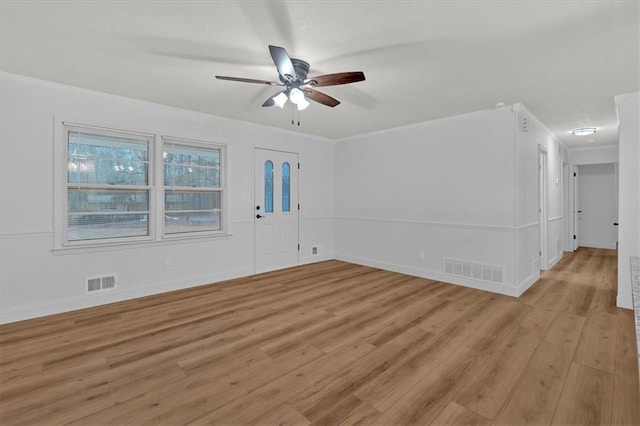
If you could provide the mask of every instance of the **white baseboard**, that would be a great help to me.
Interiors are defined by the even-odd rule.
[[[561,260],[563,256],[563,252],[560,252],[560,253],[550,260],[547,265],[547,270],[551,269]]]
[[[321,262],[335,259],[335,256],[332,254],[323,254],[321,255],[315,255],[302,257],[300,260],[301,265]]]
[[[516,297],[520,297],[523,294],[534,284],[535,284],[540,277],[540,273],[539,272],[537,273],[529,276],[519,283],[518,287],[517,288],[517,293]]]
[[[254,271],[250,268],[242,268],[236,270],[210,275],[194,277],[185,280],[165,282],[132,289],[115,289],[99,294],[85,295],[77,297],[54,300],[49,302],[10,308],[0,312],[0,324],[4,324],[19,321],[92,307],[128,300],[182,289],[215,283],[235,278],[252,275]]]
[[[629,309],[633,309],[633,302],[631,298],[632,297],[626,297],[618,295],[617,298],[617,304],[616,302],[617,307],[622,308]]]
[[[236,270],[215,274],[190,278],[186,280],[172,281],[131,289],[118,289],[95,295],[84,295],[77,297],[55,300],[45,303],[13,307],[0,312],[0,324],[3,324],[92,307],[173,291],[188,288],[215,283],[231,279],[252,275],[254,271],[250,268],[241,268]],[[463,277],[454,276],[433,270],[371,259],[339,253],[334,255],[329,253],[324,255],[307,256],[300,259],[300,264],[308,264],[335,259],[353,263],[443,282],[477,289],[515,297],[519,297],[532,285],[538,280],[540,274],[529,276],[515,287],[508,284],[503,284],[479,281]],[[622,298],[618,297],[618,306],[631,309],[632,305],[631,299]],[[558,256],[553,265],[562,257]]]
[[[447,274],[441,272],[423,268],[418,268],[410,266],[381,261],[349,255],[342,253],[336,253],[335,259],[343,261],[405,274],[428,279],[472,288],[515,297],[520,296],[524,290],[519,287],[514,287],[507,284],[502,284],[479,281]]]
[[[584,241],[586,242],[579,241],[578,245],[581,247],[597,248],[606,249],[616,249],[616,243],[600,242]]]

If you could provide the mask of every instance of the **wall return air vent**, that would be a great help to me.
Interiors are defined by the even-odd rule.
[[[483,264],[460,260],[455,259],[445,258],[444,261],[444,271],[446,274],[490,282],[503,283],[503,267],[499,266]]]
[[[114,289],[116,286],[116,278],[115,274],[110,275],[90,277],[87,277],[86,282],[86,289],[87,293],[90,293]]]

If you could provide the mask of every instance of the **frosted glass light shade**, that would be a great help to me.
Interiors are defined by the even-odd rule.
[[[304,93],[300,90],[296,88],[295,88],[291,90],[289,97],[292,102],[297,105],[301,100],[304,100]]]
[[[287,97],[285,93],[282,92],[273,98],[274,104],[274,105],[278,107],[283,108],[286,103],[288,98]]]
[[[307,108],[310,104],[304,97],[302,99],[298,100],[297,107],[299,112]]]

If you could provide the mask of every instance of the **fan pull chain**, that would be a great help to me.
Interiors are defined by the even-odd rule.
[[[300,110],[299,110],[292,105],[291,110],[291,124],[292,126],[296,124],[295,115],[295,111],[297,111],[297,125],[299,126],[301,125],[300,118]]]

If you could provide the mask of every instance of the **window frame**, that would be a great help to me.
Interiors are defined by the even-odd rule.
[[[204,236],[227,235],[227,220],[228,212],[226,194],[226,144],[217,143],[169,136],[161,136],[161,149],[159,150],[158,174],[157,185],[160,190],[158,201],[161,206],[162,215],[158,215],[157,222],[161,231],[159,237],[166,240]],[[169,186],[165,186],[164,181],[164,147],[173,145],[206,149],[218,150],[220,159],[219,170],[219,187],[203,187],[204,189],[189,187],[179,187],[181,190],[199,192],[209,192],[220,193],[220,229],[216,230],[211,230],[191,231],[175,233],[167,233],[165,229],[165,222],[164,218],[167,213],[165,209],[165,201],[166,191]]]
[[[173,242],[174,243],[191,240],[228,238],[232,236],[229,232],[229,209],[227,197],[227,144],[223,143],[160,135],[154,132],[147,131],[125,130],[112,127],[88,124],[81,124],[71,121],[62,120],[54,116],[53,161],[53,222],[54,228],[52,253],[57,254],[70,254],[91,251],[111,250],[125,245],[147,246]],[[147,141],[148,174],[147,179],[149,211],[147,218],[149,234],[144,236],[124,237],[68,241],[69,189],[68,175],[69,153],[69,131],[80,129],[85,133]],[[171,140],[183,145],[220,150],[220,229],[169,234],[164,233],[164,162],[163,156],[165,140]],[[132,186],[126,189],[134,190],[141,186]]]
[[[154,145],[155,135],[147,133],[136,132],[63,122],[63,163],[62,168],[64,172],[63,187],[63,207],[62,214],[63,218],[62,231],[63,247],[75,247],[91,245],[105,245],[117,243],[128,243],[140,241],[152,241],[155,230],[153,222],[148,219],[152,216],[155,203],[154,196],[154,182],[153,163],[155,144]],[[72,188],[85,189],[102,189],[106,191],[113,190],[140,190],[148,192],[148,206],[147,235],[137,236],[69,240],[68,223],[69,213],[69,193]],[[147,147],[147,185],[122,185],[90,184],[82,185],[78,183],[72,183],[68,181],[68,165],[70,160],[69,149],[69,139],[72,133],[129,139],[146,143]]]

